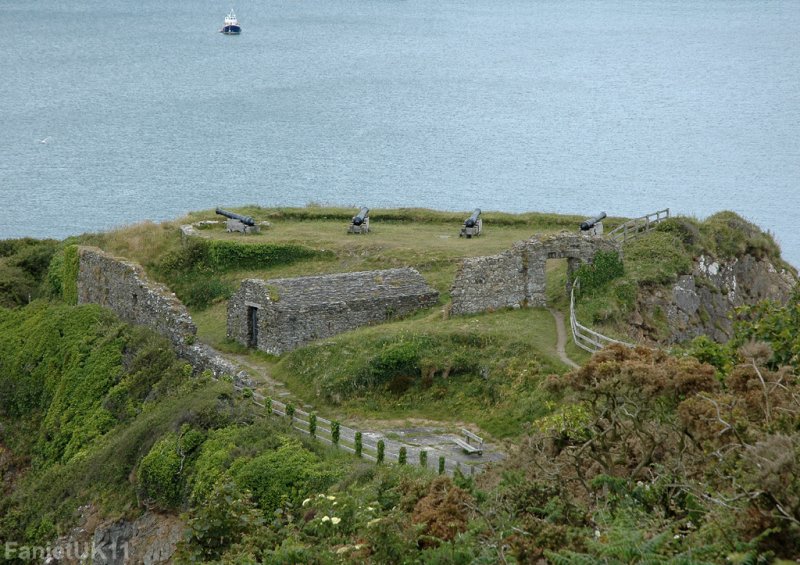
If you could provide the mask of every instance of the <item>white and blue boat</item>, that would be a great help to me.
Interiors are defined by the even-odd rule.
[[[229,14],[225,17],[223,26],[220,30],[221,33],[229,35],[237,35],[241,33],[241,27],[235,14],[232,9]]]

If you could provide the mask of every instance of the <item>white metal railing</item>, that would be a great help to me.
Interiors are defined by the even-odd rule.
[[[579,323],[575,314],[575,288],[581,283],[577,277],[573,283],[570,294],[570,323],[573,340],[577,346],[591,353],[598,351],[611,344],[618,344],[630,347],[635,347],[633,344],[608,337],[585,326]]]
[[[670,209],[668,208],[641,217],[630,220],[622,224],[607,234],[606,237],[615,241],[623,245],[628,242],[653,229],[660,223],[670,217]]]

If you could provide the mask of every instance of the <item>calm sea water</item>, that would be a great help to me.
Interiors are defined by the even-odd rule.
[[[67,235],[150,219],[168,219],[193,209],[242,204],[301,205],[311,202],[377,206],[420,206],[448,209],[534,210],[589,214],[600,210],[631,217],[664,208],[701,217],[722,209],[732,209],[776,233],[787,259],[800,266],[800,3],[796,1],[722,1],[352,0],[243,0],[234,5],[245,31],[237,38],[216,33],[231,4],[211,1],[139,0],[0,0],[0,192],[0,237]]]

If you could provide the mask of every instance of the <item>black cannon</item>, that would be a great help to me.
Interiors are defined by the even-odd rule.
[[[465,237],[470,238],[481,234],[482,230],[481,210],[477,207],[471,215],[471,216],[464,221],[459,237]]]
[[[366,207],[361,207],[357,215],[352,218],[351,224],[348,229],[348,233],[369,233],[369,209]]]
[[[229,219],[226,222],[226,228],[228,232],[241,232],[246,234],[251,233],[256,233],[260,231],[260,229],[253,218],[249,216],[245,216],[221,209],[217,207],[216,213]]]
[[[591,231],[594,235],[598,235],[602,234],[602,220],[608,216],[604,211],[593,217],[587,219],[583,221],[580,225],[580,230],[586,232]]]
[[[248,226],[255,226],[256,224],[254,219],[249,216],[245,216],[217,208],[215,213],[221,215],[233,220],[237,220],[242,223]]]

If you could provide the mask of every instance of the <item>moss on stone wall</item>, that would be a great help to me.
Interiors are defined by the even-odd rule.
[[[63,261],[61,267],[61,278],[62,298],[67,304],[76,305],[78,300],[78,292],[77,281],[79,268],[78,245],[69,245],[64,248],[63,257]]]

